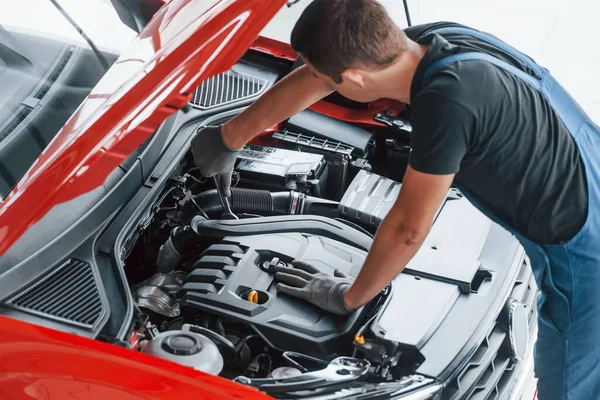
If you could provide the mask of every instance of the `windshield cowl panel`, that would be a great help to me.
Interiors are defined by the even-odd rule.
[[[108,174],[129,156],[162,122],[165,118],[187,104],[195,88],[202,80],[226,70],[242,56],[266,24],[284,4],[286,0],[224,0],[206,3],[193,0],[175,0],[161,9],[93,90],[30,169],[0,206],[0,256],[32,225],[46,214],[54,205],[70,200],[103,184]]]

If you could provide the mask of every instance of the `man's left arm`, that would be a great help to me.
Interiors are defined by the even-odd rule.
[[[349,309],[356,309],[367,303],[379,293],[394,279],[399,275],[408,263],[417,252],[431,229],[433,219],[454,179],[454,174],[440,175],[421,173],[409,167],[405,176],[399,196],[393,207],[380,225],[367,258],[360,272],[353,283],[346,291],[344,297],[345,306]]]
[[[445,76],[432,80],[427,89],[418,95],[413,103],[413,114],[411,120],[413,126],[410,165],[403,180],[400,194],[394,206],[380,225],[368,256],[354,283],[345,291],[344,302],[347,308],[354,309],[363,305],[374,297],[400,273],[420,248],[431,228],[433,219],[458,171],[463,158],[472,144],[478,121],[470,110],[447,94],[461,91],[455,81]]]

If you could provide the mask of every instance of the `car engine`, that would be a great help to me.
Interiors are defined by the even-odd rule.
[[[298,233],[282,233],[280,234],[256,235],[234,239],[225,238],[222,242],[208,247],[196,260],[178,292],[181,306],[185,311],[202,311],[251,326],[265,341],[269,346],[281,351],[295,351],[314,355],[333,354],[338,353],[341,340],[351,338],[352,333],[361,321],[362,312],[357,312],[349,318],[342,318],[320,312],[308,304],[288,296],[280,295],[275,291],[274,266],[297,259],[311,262],[324,272],[332,274],[336,268],[354,277],[358,273],[366,254],[349,246],[321,236],[309,236]]]

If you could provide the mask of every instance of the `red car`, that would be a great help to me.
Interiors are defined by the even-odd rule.
[[[95,82],[86,71],[94,54],[111,66],[0,206],[0,399],[181,399],[188,395],[196,399],[519,399],[532,367],[532,342],[535,337],[537,289],[523,249],[511,235],[478,212],[455,188],[450,190],[423,248],[399,277],[371,303],[347,317],[334,316],[275,291],[273,266],[302,258],[331,273],[337,268],[355,277],[362,264],[377,226],[397,196],[410,149],[410,110],[406,105],[384,100],[368,104],[355,103],[334,94],[268,131],[242,151],[235,171],[231,214],[227,213],[212,182],[200,176],[189,151],[190,140],[199,126],[223,123],[241,111],[299,64],[290,46],[257,36],[286,0],[142,1],[140,11],[125,0],[112,0],[123,21],[142,32],[117,60],[93,47],[87,52],[20,32],[11,32],[0,55],[3,76],[38,76],[16,108],[0,113],[8,139],[24,129],[33,136],[58,118],[53,110],[68,110],[68,91],[54,89],[75,87],[71,73]],[[31,60],[50,54],[43,75],[20,75],[36,64],[15,49],[18,43],[32,43]]]

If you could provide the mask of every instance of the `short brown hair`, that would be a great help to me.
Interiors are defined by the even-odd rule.
[[[358,64],[367,67],[384,67],[396,60],[403,51],[407,49],[407,36],[393,21],[382,4],[375,0],[314,0],[304,11],[297,22],[291,34],[291,44],[295,51],[304,57],[320,72],[330,77],[337,83],[341,83],[341,72]]]

